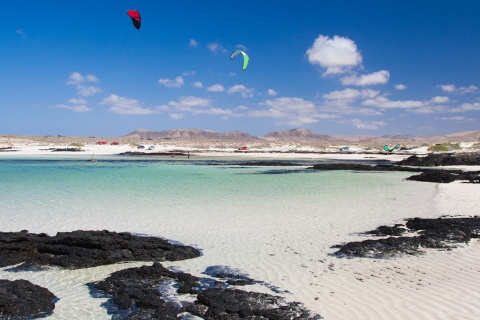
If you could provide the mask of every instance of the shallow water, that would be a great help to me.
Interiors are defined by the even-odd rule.
[[[330,246],[346,241],[361,240],[356,232],[371,230],[380,225],[400,222],[404,218],[424,215],[432,209],[433,185],[403,180],[412,173],[393,172],[312,171],[305,168],[319,161],[302,161],[300,166],[278,167],[244,166],[245,161],[223,160],[175,160],[168,158],[154,160],[119,157],[106,157],[93,163],[73,157],[40,159],[0,159],[0,231],[17,231],[25,229],[35,233],[43,232],[53,235],[59,231],[107,229],[113,231],[126,231],[163,237],[202,249],[204,256],[195,259],[166,264],[200,276],[208,266],[223,265],[238,268],[256,279],[270,284],[290,293],[285,295],[290,299],[302,302],[311,301],[319,289],[317,275],[333,258],[328,255],[335,251]],[[101,279],[114,270],[125,268],[125,263],[117,265],[70,271],[51,270],[33,273],[27,272],[13,273],[0,271],[0,278],[13,279],[24,278],[48,288],[60,298],[51,319],[111,319],[101,305],[102,299],[91,299],[84,283]],[[259,287],[254,289],[272,293],[267,287]]]

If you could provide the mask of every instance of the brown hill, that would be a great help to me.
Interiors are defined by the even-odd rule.
[[[314,133],[307,129],[298,128],[300,129],[295,129],[284,131],[274,131],[260,137],[260,138],[271,141],[286,141],[297,142],[301,141],[310,142],[326,142],[331,143],[340,142],[340,140],[328,135],[323,135]]]
[[[138,129],[124,136],[127,138],[162,139],[189,140],[213,140],[236,141],[262,141],[259,138],[242,132],[237,131],[227,132],[218,132],[206,130],[188,129],[176,129],[160,131],[159,132],[142,129]]]

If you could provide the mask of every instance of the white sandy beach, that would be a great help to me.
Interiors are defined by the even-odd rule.
[[[199,275],[208,265],[227,264],[249,271],[251,277],[263,280],[290,292],[288,299],[304,303],[306,307],[328,319],[363,319],[368,320],[399,319],[480,319],[480,242],[474,239],[469,245],[450,251],[429,251],[423,256],[406,256],[393,259],[341,259],[334,257],[318,260],[318,252],[330,250],[315,242],[315,235],[320,232],[336,241],[353,241],[352,233],[375,229],[381,223],[392,225],[410,217],[435,218],[444,215],[472,216],[480,213],[480,185],[462,183],[457,181],[449,184],[428,184],[425,202],[403,202],[401,207],[391,208],[386,204],[381,209],[389,212],[388,218],[382,216],[381,212],[368,216],[357,217],[357,221],[340,230],[333,227],[338,217],[325,217],[320,224],[314,215],[308,215],[300,219],[289,219],[276,221],[276,226],[265,228],[262,232],[245,234],[250,228],[252,216],[236,222],[235,228],[228,224],[217,226],[224,229],[224,233],[208,233],[209,225],[219,221],[196,221],[195,227],[181,226],[185,231],[184,239],[173,239],[188,244],[197,244],[209,253],[184,265],[190,273]],[[130,266],[140,266],[141,262],[93,268],[86,270],[61,271],[63,280],[57,279],[58,271],[44,271],[36,273],[0,273],[0,277],[11,279],[26,279],[43,286],[49,286],[62,294],[51,319],[68,319],[74,313],[82,319],[109,319],[108,314],[100,318],[98,312],[101,299],[85,299],[89,292],[84,283],[102,279],[112,272]],[[211,152],[191,153],[196,157],[224,157],[286,159],[400,160],[410,155],[361,154],[261,153]],[[128,145],[115,146],[107,145],[86,145],[84,154],[64,152],[60,155],[79,157],[103,156],[138,150]],[[45,146],[19,145],[16,152],[1,152],[0,157],[29,156],[48,156],[53,153]],[[102,220],[92,221],[86,217],[81,226],[64,224],[64,230],[92,228],[102,224]],[[57,225],[45,225],[37,228],[27,227],[32,232],[40,231],[54,234],[59,230]],[[254,217],[256,225],[268,225],[268,220],[276,217]],[[121,231],[127,226],[121,221],[112,224],[114,231]],[[158,147],[154,151],[172,150],[176,146]],[[145,233],[160,231],[153,231],[150,226],[145,225]],[[195,229],[205,230],[202,235],[196,234]],[[255,290],[266,291],[262,286],[257,286]],[[170,263],[164,265],[176,266],[180,263]],[[411,195],[419,198],[424,195]],[[365,239],[358,235],[358,240]]]

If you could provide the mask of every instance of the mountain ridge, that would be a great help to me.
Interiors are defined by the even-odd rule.
[[[145,129],[137,129],[123,136],[127,138],[156,139],[179,140],[185,139],[194,140],[219,140],[223,141],[256,142],[303,142],[310,142],[334,144],[343,143],[378,144],[398,143],[407,144],[418,144],[422,143],[433,144],[439,143],[480,142],[480,131],[470,131],[458,132],[442,135],[422,136],[406,135],[397,133],[379,136],[371,135],[338,135],[318,134],[304,128],[296,128],[296,129],[273,131],[261,136],[255,136],[239,131],[218,132],[209,130],[191,129],[171,129],[160,131],[153,131]]]

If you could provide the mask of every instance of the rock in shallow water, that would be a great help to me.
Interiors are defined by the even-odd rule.
[[[0,319],[27,319],[27,318],[43,316],[47,315],[53,311],[55,307],[54,303],[57,298],[49,290],[34,284],[33,284],[26,280],[17,280],[13,281],[5,280],[0,280]]]
[[[422,248],[439,249],[448,250],[456,247],[462,244],[467,244],[471,239],[480,237],[480,217],[476,216],[472,217],[464,217],[448,218],[428,219],[418,218],[408,219],[404,227],[398,224],[393,227],[382,226],[373,231],[366,232],[374,235],[383,236],[395,231],[397,235],[402,235],[406,234],[406,236],[392,236],[385,238],[373,240],[372,239],[333,246],[340,249],[333,254],[340,257],[359,257],[382,258],[391,257],[403,254],[410,254],[414,255],[423,253]]]
[[[174,261],[194,258],[200,256],[200,251],[192,247],[174,244],[164,239],[154,237],[136,236],[126,232],[120,233],[105,231],[86,231],[60,232],[55,236],[51,237],[46,234],[34,234],[24,230],[20,232],[0,232],[0,267],[4,267],[22,263],[14,269],[18,270],[39,268],[49,266],[56,266],[71,269],[85,268],[127,261]]]
[[[106,294],[112,298],[109,312],[114,314],[115,319],[178,319],[179,316],[188,314],[207,319],[255,319],[259,320],[274,319],[282,320],[287,319],[310,320],[323,319],[303,308],[301,304],[293,302],[287,302],[281,297],[263,293],[250,292],[229,287],[226,283],[219,281],[206,280],[183,272],[175,272],[168,269],[156,262],[151,266],[145,266],[127,269],[116,272],[106,279],[99,282],[90,284],[92,295],[98,295],[96,291]]]

